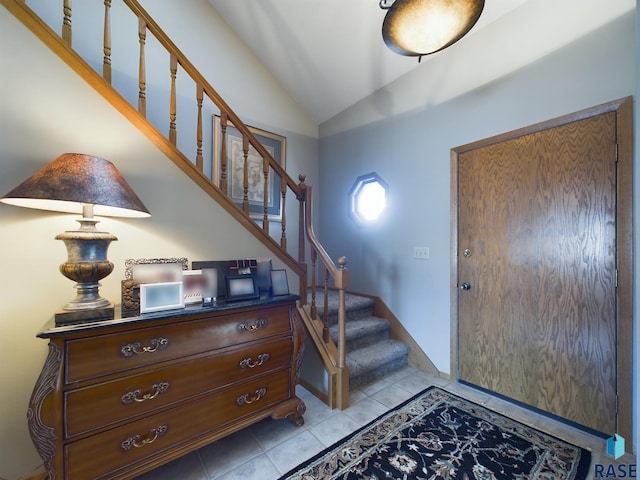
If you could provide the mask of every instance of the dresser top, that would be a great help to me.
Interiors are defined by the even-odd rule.
[[[40,338],[48,338],[71,333],[102,329],[120,326],[141,325],[152,320],[169,320],[174,318],[211,313],[217,313],[232,312],[237,310],[274,305],[284,303],[294,303],[301,297],[292,294],[287,295],[229,302],[219,301],[210,306],[203,306],[199,304],[189,305],[183,308],[133,315],[129,314],[123,316],[119,304],[115,309],[115,315],[114,319],[87,322],[70,325],[56,326],[53,318],[45,324],[42,330],[36,336]]]

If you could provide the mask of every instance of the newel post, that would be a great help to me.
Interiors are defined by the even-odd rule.
[[[339,371],[337,378],[337,400],[339,404],[337,407],[341,409],[348,407],[349,397],[349,373],[346,364],[346,317],[345,292],[348,287],[349,281],[349,272],[346,268],[347,258],[343,256],[338,259],[338,267],[335,278],[335,286],[338,290],[339,297],[338,302],[338,363],[337,367]]]

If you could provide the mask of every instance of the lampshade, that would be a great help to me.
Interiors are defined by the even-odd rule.
[[[66,277],[76,282],[76,298],[66,304],[55,316],[56,325],[61,325],[114,318],[114,305],[99,295],[99,281],[110,274],[115,266],[107,258],[108,245],[117,238],[109,233],[98,231],[93,215],[129,217],[149,217],[150,213],[113,164],[106,160],[90,155],[71,153],[64,153],[0,199],[4,203],[29,208],[81,214],[79,229],[60,233],[55,238],[64,242],[68,253],[67,261],[60,265],[60,272]]]
[[[0,201],[9,204],[30,208],[71,213],[82,213],[82,205],[93,205],[94,214],[102,216],[131,217],[147,217],[151,215],[145,206],[112,163],[104,159],[89,155],[73,153],[64,153],[38,171],[32,176],[4,196]]]
[[[388,10],[383,22],[382,33],[385,44],[393,51],[401,55],[410,56],[423,56],[439,51],[451,45],[463,37],[475,24],[481,15],[484,5],[484,0],[397,0],[389,7],[384,7],[385,3],[381,1],[380,6]]]

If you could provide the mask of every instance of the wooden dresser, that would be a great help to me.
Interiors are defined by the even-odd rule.
[[[132,478],[267,417],[280,418],[290,417],[296,425],[303,425],[304,403],[294,395],[303,349],[302,326],[295,306],[297,297],[286,297],[208,307],[199,307],[64,327],[47,326],[37,337],[49,339],[49,353],[32,395],[28,412],[30,433],[51,480],[120,479]]]

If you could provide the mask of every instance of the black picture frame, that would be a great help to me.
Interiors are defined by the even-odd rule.
[[[225,275],[226,293],[227,291],[226,300],[228,302],[241,300],[254,299],[259,298],[259,290],[257,282],[257,278],[255,274],[241,274],[237,275]]]

